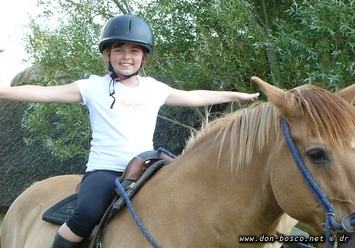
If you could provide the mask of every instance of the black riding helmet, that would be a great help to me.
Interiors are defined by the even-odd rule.
[[[101,54],[107,45],[114,42],[121,42],[125,43],[128,42],[137,44],[147,49],[149,54],[151,54],[153,50],[154,46],[154,39],[152,30],[148,23],[142,19],[134,15],[121,15],[113,18],[106,23],[101,32],[99,43],[99,49]]]

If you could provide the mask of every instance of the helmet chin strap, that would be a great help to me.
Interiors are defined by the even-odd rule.
[[[110,107],[110,109],[113,109],[114,103],[115,105],[116,100],[114,96],[115,92],[114,84],[113,83],[114,81],[118,82],[122,80],[130,78],[130,77],[138,75],[139,68],[135,73],[128,75],[126,75],[122,77],[119,77],[113,68],[113,67],[110,61],[109,63],[109,67],[108,68],[111,73],[110,74],[111,79],[109,85],[109,96],[113,98],[113,101]],[[111,89],[112,87],[112,91]]]

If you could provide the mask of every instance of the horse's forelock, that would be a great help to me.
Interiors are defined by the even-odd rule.
[[[295,96],[298,102],[301,107],[302,113],[307,121],[309,126],[311,127],[312,135],[320,137],[330,146],[329,148],[338,150],[350,145],[351,141],[355,133],[355,109],[349,104],[338,96],[318,87],[310,85],[298,88]]]

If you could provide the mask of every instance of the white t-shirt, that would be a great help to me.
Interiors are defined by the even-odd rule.
[[[118,82],[111,83],[111,93],[114,84],[115,95],[113,95],[116,100],[112,110],[110,107],[114,99],[110,96],[109,88],[111,77],[107,75],[103,77],[92,76],[88,79],[79,80],[75,82],[79,88],[83,100],[82,104],[86,105],[89,109],[92,132],[92,137],[90,153],[86,171],[101,170],[106,170],[123,171],[130,160],[139,153],[153,149],[153,136],[155,128],[158,110],[164,103],[170,93],[171,88],[167,85],[160,82],[150,77],[142,77],[138,76],[139,85],[136,87],[128,87]]]

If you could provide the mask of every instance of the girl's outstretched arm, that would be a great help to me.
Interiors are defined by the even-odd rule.
[[[30,102],[61,103],[65,103],[80,102],[82,99],[79,89],[75,83],[70,83],[72,84],[53,86],[44,86],[28,85],[12,87],[0,87],[0,99],[13,101]]]
[[[230,102],[237,101],[235,102],[246,101],[253,101],[259,97],[259,93],[248,94],[248,93],[228,91],[219,91],[197,90],[187,91],[175,89],[172,88],[171,92],[167,99],[165,103],[166,105],[179,106],[199,107],[202,106],[211,105]]]

